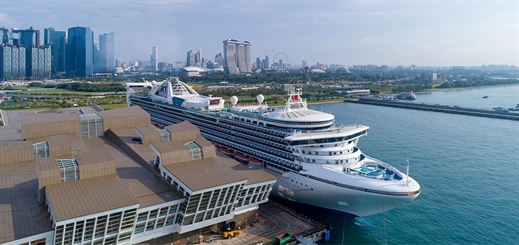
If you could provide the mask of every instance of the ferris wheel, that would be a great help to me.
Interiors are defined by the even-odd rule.
[[[278,64],[277,70],[284,70],[284,65],[290,64],[288,56],[286,54],[282,52],[279,52],[274,56],[273,61],[273,65],[274,63]]]

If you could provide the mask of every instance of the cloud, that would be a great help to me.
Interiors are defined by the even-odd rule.
[[[372,41],[371,40],[370,38],[366,37],[363,39],[368,42]]]
[[[431,45],[425,44],[427,45],[423,45],[422,44],[421,49],[430,49],[431,47]]]
[[[3,26],[7,28],[12,27],[16,27],[21,26],[21,24],[12,18],[7,14],[6,13],[0,12],[0,26]]]

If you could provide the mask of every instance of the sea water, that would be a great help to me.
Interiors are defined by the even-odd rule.
[[[326,244],[519,244],[519,122],[515,121],[385,107],[348,103],[338,103],[308,106],[313,109],[320,110],[334,114],[338,124],[363,124],[370,127],[368,135],[361,138],[358,147],[366,154],[391,164],[405,172],[407,157],[410,162],[410,175],[420,183],[422,193],[412,202],[384,213],[356,219],[329,211],[303,208],[302,212],[322,222],[332,225],[332,240]],[[465,90],[419,94],[416,102],[445,104],[476,108],[513,107],[519,102],[519,86],[507,86]]]

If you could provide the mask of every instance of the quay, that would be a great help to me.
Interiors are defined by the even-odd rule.
[[[146,242],[140,243],[137,245],[152,245],[165,244],[169,245],[184,244],[210,244],[241,245],[245,244],[256,245],[262,244],[263,245],[285,244],[290,245],[302,244],[307,245],[314,245],[319,241],[328,241],[330,237],[330,231],[327,226],[273,201],[269,201],[259,206],[258,221],[254,223],[248,224],[238,230],[239,234],[231,238],[224,238],[222,234],[213,230],[207,229],[191,232],[181,239],[176,240],[169,235],[152,239]]]
[[[438,112],[463,115],[483,117],[502,119],[513,120],[519,121],[519,113],[513,113],[497,111],[480,109],[467,108],[463,107],[442,105],[435,104],[435,105],[404,102],[388,100],[383,100],[363,98],[356,99],[347,99],[343,102],[353,103],[373,105],[391,107],[417,110]]]

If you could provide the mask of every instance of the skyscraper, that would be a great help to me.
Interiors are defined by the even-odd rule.
[[[203,67],[202,63],[202,59],[201,50],[200,48],[199,50],[196,54],[195,52],[194,59],[195,66],[202,67]]]
[[[66,72],[67,76],[72,78],[77,77],[92,77],[93,73],[93,33],[89,27],[73,27],[68,29],[68,41],[66,47]]]
[[[66,31],[56,31],[52,27],[44,29],[44,45],[51,45],[51,52],[52,56],[51,61],[51,70],[54,75],[61,74],[65,72],[65,55],[66,35]]]
[[[239,42],[236,40],[232,39],[228,39],[223,41],[225,65],[224,69],[226,74],[232,75],[235,74],[239,74],[239,71],[236,63],[235,54],[235,48],[236,46]]]
[[[153,71],[157,71],[158,69],[158,47],[153,47],[152,49],[152,53],[150,57],[150,62],[151,70]]]
[[[186,57],[186,66],[194,66],[195,62],[194,57],[194,53],[191,49],[187,52]]]
[[[13,40],[13,45],[24,45],[26,49],[25,56],[26,67],[26,71],[25,78],[33,78],[33,71],[37,70],[37,59],[38,52],[33,56],[33,47],[39,47],[40,43],[39,37],[40,33],[40,30],[35,30],[31,27],[25,30],[21,30],[13,29],[13,34],[19,34],[19,40]],[[33,60],[33,57],[36,58],[36,60]]]
[[[100,34],[99,37],[99,72],[106,73],[114,73],[115,66],[114,45],[114,32],[110,32],[108,33]]]
[[[234,39],[228,39],[223,41],[224,47],[225,71],[228,74],[251,73],[250,47],[250,43],[248,41],[240,42]]]
[[[251,71],[251,65],[250,48],[250,44],[247,40],[238,44],[235,51],[236,53],[236,62],[237,62],[240,73],[250,73]]]

